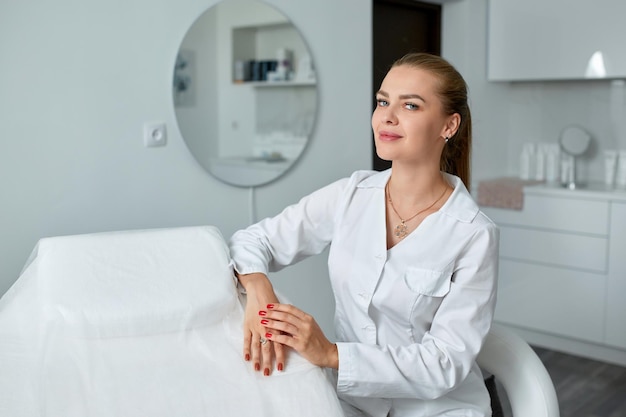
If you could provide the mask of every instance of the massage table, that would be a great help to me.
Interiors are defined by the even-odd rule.
[[[293,351],[289,351],[285,371],[264,376],[242,359],[244,296],[238,288],[227,246],[218,229],[211,226],[113,232],[44,238],[39,241],[17,281],[0,300],[0,417],[57,417],[166,417],[181,416],[328,417],[343,416],[333,385],[323,370],[311,364]]]

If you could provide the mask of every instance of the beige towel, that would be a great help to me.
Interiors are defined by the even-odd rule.
[[[538,184],[544,182],[536,180],[524,180],[512,177],[505,177],[491,180],[481,181],[478,186],[478,196],[477,201],[479,205],[518,210],[523,209],[523,199],[524,195],[523,190],[525,186]]]

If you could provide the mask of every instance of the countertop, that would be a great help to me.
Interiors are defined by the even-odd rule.
[[[596,199],[620,202],[626,202],[626,189],[620,188],[612,188],[600,182],[589,182],[589,183],[572,190],[558,184],[548,184],[544,183],[540,184],[524,186],[524,194],[557,196],[567,198],[573,198]]]

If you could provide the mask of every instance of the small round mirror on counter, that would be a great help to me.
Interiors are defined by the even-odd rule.
[[[578,158],[587,152],[591,143],[591,136],[586,130],[581,127],[572,125],[564,128],[561,133],[559,141],[560,146],[567,158],[564,158],[563,163],[562,181],[564,187],[571,189],[581,188],[583,184],[577,177],[577,172],[576,163]]]

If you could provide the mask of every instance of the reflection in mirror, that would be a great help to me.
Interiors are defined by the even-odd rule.
[[[176,116],[181,133],[189,149],[200,164],[211,174],[223,181],[236,186],[250,187],[269,183],[284,174],[301,155],[312,132],[317,110],[317,89],[313,64],[308,47],[296,28],[283,14],[267,4],[254,0],[225,0],[205,11],[191,26],[181,44],[174,68],[173,95]]]

